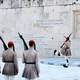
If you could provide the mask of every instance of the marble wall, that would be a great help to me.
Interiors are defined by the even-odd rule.
[[[40,7],[34,6],[29,7],[17,8],[16,9],[12,8],[6,8],[2,7],[5,9],[0,8],[0,34],[4,39],[6,43],[10,40],[13,40],[15,45],[16,50],[19,55],[23,55],[21,54],[23,51],[23,45],[20,39],[19,38],[17,33],[20,32],[24,37],[27,43],[30,39],[34,39],[35,40],[37,45],[37,49],[39,52],[41,57],[54,57],[53,53],[54,51],[54,49],[60,49],[60,44],[61,46],[65,39],[64,36],[68,36],[71,32],[72,34],[71,39],[71,43],[72,57],[76,58],[80,58],[80,43],[79,45],[80,38],[79,34],[77,34],[76,28],[80,33],[79,26],[80,25],[76,26],[76,24],[79,24],[79,18],[76,18],[79,16],[80,12],[80,6],[78,0],[73,6],[72,3],[74,1],[66,0],[64,3],[64,0],[61,0],[61,3],[60,0],[45,0],[43,4],[46,6],[42,7],[44,6]],[[3,49],[1,41],[0,42],[1,43],[0,48],[1,48],[0,51],[2,54]],[[66,4],[68,5],[63,5]]]

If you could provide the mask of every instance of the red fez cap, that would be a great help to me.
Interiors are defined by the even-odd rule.
[[[34,40],[30,40],[29,43],[30,48],[31,47],[35,45],[35,41]]]
[[[8,42],[8,46],[9,48],[13,47],[14,43],[11,41]]]

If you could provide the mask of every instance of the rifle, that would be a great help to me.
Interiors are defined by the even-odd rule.
[[[8,48],[2,37],[0,35],[0,40],[1,40],[3,44],[4,50],[7,50]]]
[[[21,34],[18,32],[18,34],[20,38],[21,39],[22,39],[24,46],[24,50],[28,50],[28,46],[27,46],[26,42]]]
[[[27,46],[26,42],[21,34],[18,32],[19,37],[22,39],[24,46],[24,50],[28,50],[28,46]],[[36,44],[34,44],[34,50],[36,50]]]
[[[62,48],[64,46],[65,42],[67,42],[69,39],[72,33],[67,37],[66,38],[66,39],[63,44],[62,44],[60,48]]]
[[[0,35],[0,40],[1,40],[3,44],[4,50],[7,50],[8,48],[2,37]],[[15,51],[15,48],[13,44],[13,51]]]

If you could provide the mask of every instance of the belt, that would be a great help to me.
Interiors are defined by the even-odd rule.
[[[24,62],[27,64],[35,64],[35,62]]]
[[[14,61],[4,61],[7,63],[14,63]]]

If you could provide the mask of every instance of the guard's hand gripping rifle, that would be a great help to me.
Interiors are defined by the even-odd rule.
[[[60,47],[61,49],[64,45],[66,41],[67,42],[69,40],[72,33],[67,37],[65,37],[66,39],[62,45]]]

